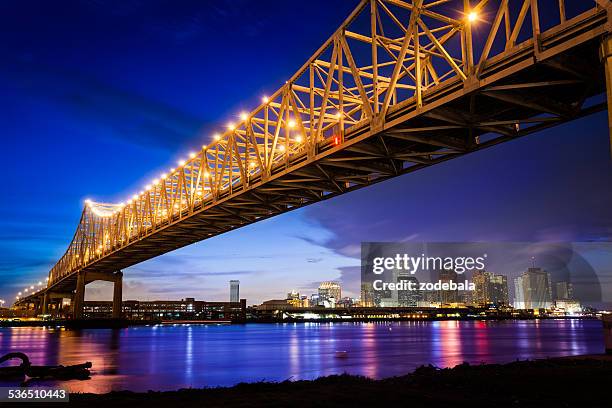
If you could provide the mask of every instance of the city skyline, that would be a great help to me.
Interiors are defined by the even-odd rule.
[[[258,64],[252,81],[221,86],[205,79],[220,73],[240,75],[244,66],[211,67],[204,56],[207,52],[231,59],[238,50],[217,48],[209,36],[226,36],[234,40],[245,60],[257,60],[256,44],[271,33],[259,25],[219,24],[216,20],[237,24],[253,15],[281,21],[288,15],[315,13],[316,6],[269,8],[226,2],[221,9],[200,15],[197,25],[187,18],[195,13],[188,5],[173,10],[174,25],[134,26],[138,8],[100,10],[92,3],[53,18],[38,20],[36,38],[21,33],[19,15],[26,15],[17,3],[10,6],[2,21],[10,34],[6,49],[12,63],[0,67],[1,74],[9,79],[0,100],[7,142],[8,198],[0,205],[5,217],[0,223],[0,297],[11,302],[19,289],[41,280],[65,249],[85,199],[91,197],[103,201],[120,201],[130,192],[140,187],[193,147],[208,141],[213,130],[251,106],[259,96],[274,89],[303,62],[304,50],[315,50],[355,5],[349,2],[328,13],[316,27],[307,27],[292,40],[281,38],[289,50],[283,60]],[[254,302],[286,293],[280,282],[289,279],[298,290],[314,290],[322,280],[340,280],[348,294],[359,295],[359,242],[368,240],[521,241],[609,241],[612,235],[611,194],[609,187],[612,178],[605,113],[600,113],[535,135],[508,143],[299,210],[185,248],[125,270],[124,298],[176,298],[189,295],[212,300],[225,300],[227,278],[241,279],[245,297]],[[86,289],[87,299],[108,299],[111,289],[106,283],[95,283]],[[147,18],[156,23],[168,22],[168,12],[161,6]],[[71,48],[64,48],[62,39],[72,31],[82,32]],[[127,36],[141,45],[137,58],[121,38]],[[112,57],[115,65],[97,63],[97,56]],[[19,160],[29,156],[36,165],[23,167]],[[84,159],[78,151],[101,152]],[[217,95],[222,104],[211,104],[209,94]],[[90,43],[97,43],[96,56],[87,50]],[[455,180],[469,180],[458,192]],[[244,31],[232,33],[229,26],[241,26]],[[21,184],[22,176],[37,182]],[[118,27],[109,35],[106,26]],[[168,61],[190,61],[185,65]]]
[[[474,270],[471,276],[467,276],[474,284],[474,289],[466,290],[419,290],[419,280],[413,275],[396,270],[393,271],[392,279],[398,283],[413,282],[412,287],[378,292],[368,283],[362,282],[360,298],[342,296],[341,283],[334,281],[321,282],[317,293],[305,294],[293,289],[289,291],[285,299],[271,299],[262,303],[268,307],[274,304],[284,305],[283,300],[294,308],[306,308],[321,307],[325,308],[350,307],[381,307],[400,308],[404,307],[421,308],[464,307],[469,306],[485,308],[491,306],[501,310],[513,309],[524,310],[545,309],[551,311],[565,310],[565,312],[581,314],[585,308],[593,310],[591,305],[582,303],[580,298],[575,297],[573,293],[573,283],[568,281],[553,281],[549,272],[541,268],[534,264],[514,278],[513,296],[508,283],[508,276],[480,269]],[[436,272],[441,282],[459,282],[463,277],[452,270]]]

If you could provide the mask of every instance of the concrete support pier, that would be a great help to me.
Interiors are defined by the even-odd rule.
[[[115,279],[114,282],[113,298],[112,315],[113,318],[118,319],[122,317],[122,281],[123,273],[120,271],[114,274]]]
[[[85,279],[85,272],[79,272],[77,276],[77,285],[75,293],[73,298],[72,305],[72,316],[74,319],[78,319],[82,318],[83,308],[84,304],[85,284],[86,286]]]
[[[45,315],[48,314],[49,298],[49,294],[47,291],[43,296],[42,302],[41,313],[41,314]]]
[[[85,287],[88,283],[99,280],[113,282],[114,286],[113,295],[113,300],[112,317],[117,319],[122,317],[122,283],[123,273],[120,271],[110,274],[106,273],[90,272],[82,271],[78,273],[77,280],[77,286],[73,297],[72,314],[73,319],[79,319],[83,318],[84,299]]]

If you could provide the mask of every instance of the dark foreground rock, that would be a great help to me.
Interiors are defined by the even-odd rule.
[[[373,380],[358,376],[342,375],[325,377],[312,381],[288,381],[277,383],[259,383],[239,384],[230,388],[187,389],[169,392],[150,392],[146,393],[114,392],[102,395],[88,394],[72,394],[68,405],[76,407],[150,407],[310,407],[440,407],[456,408],[497,407],[612,407],[612,360],[603,357],[591,359],[555,359],[531,361],[519,361],[502,365],[497,364],[475,365],[463,364],[447,369],[423,366],[408,375],[380,380]]]

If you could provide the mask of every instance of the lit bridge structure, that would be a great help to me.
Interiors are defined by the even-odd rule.
[[[122,269],[176,249],[258,221],[532,133],[606,109],[605,92],[610,99],[612,72],[612,42],[609,38],[612,20],[612,6],[609,0],[362,0],[335,32],[275,93],[263,98],[261,104],[232,123],[209,144],[192,153],[189,158],[120,205],[87,202],[73,238],[64,255],[49,272],[46,288],[21,295],[15,304],[34,306],[44,314],[56,299],[71,298],[73,318],[81,318],[86,284],[97,279],[115,282],[113,316],[120,317]]]

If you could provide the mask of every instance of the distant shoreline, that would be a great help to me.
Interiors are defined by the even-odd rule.
[[[545,320],[600,320],[600,318],[591,316],[549,316],[527,317],[496,317],[476,316],[474,317],[450,317],[428,318],[393,318],[367,319],[363,318],[349,319],[290,319],[276,320],[272,319],[250,320],[242,322],[234,322],[227,320],[188,320],[164,321],[112,319],[37,321],[0,321],[0,328],[7,327],[62,327],[79,329],[80,328],[125,328],[135,326],[174,325],[214,325],[247,324],[308,323],[361,323],[404,322],[453,321],[522,321]]]

